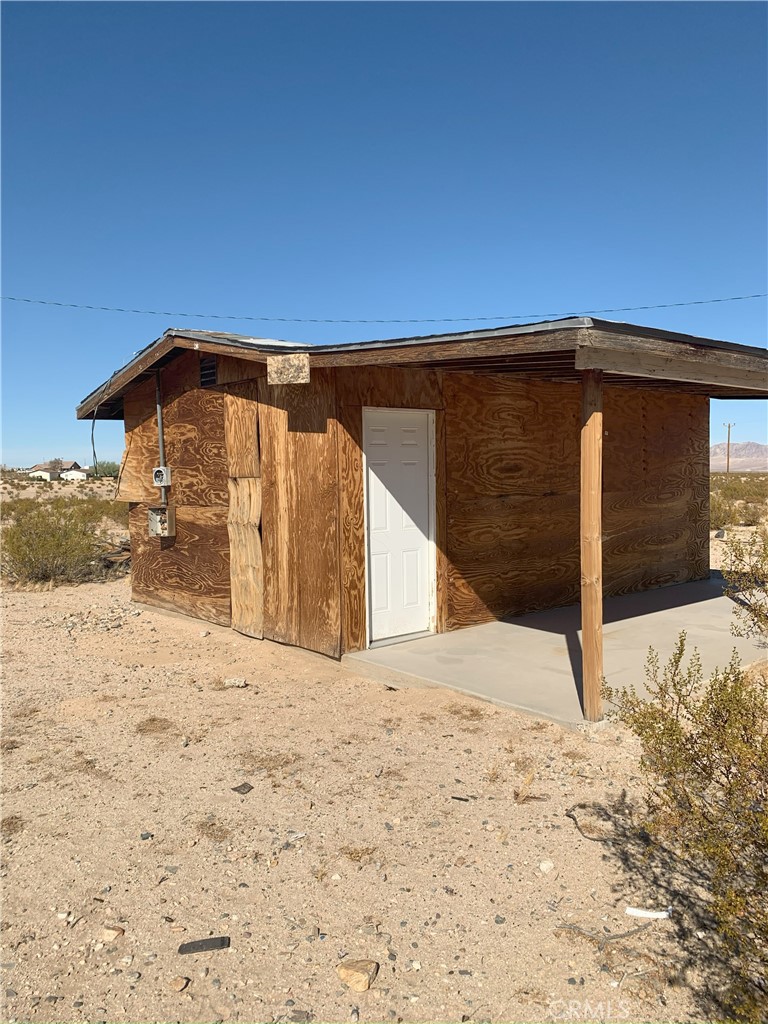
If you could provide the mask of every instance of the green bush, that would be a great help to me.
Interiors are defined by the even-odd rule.
[[[102,510],[87,502],[68,499],[54,499],[50,501],[22,500],[4,503],[3,514],[4,521],[1,566],[3,575],[16,582],[33,583],[46,582],[78,582],[103,576],[103,570],[99,556],[104,545],[97,528],[103,517]]]
[[[716,530],[722,529],[735,523],[737,518],[735,503],[722,497],[719,492],[712,492],[710,500],[710,528]]]
[[[632,691],[606,691],[617,706],[619,718],[641,739],[641,768],[648,784],[647,829],[655,843],[672,850],[703,888],[710,913],[716,923],[729,976],[726,1000],[732,1018],[756,1023],[768,1019],[768,899],[768,682],[743,670],[735,653],[729,665],[705,681],[696,651],[685,666],[685,637],[682,633],[669,662],[661,673],[657,655],[651,650],[647,666],[648,699],[641,699]]]
[[[732,628],[735,635],[747,637],[753,636],[768,637],[768,528],[763,527],[746,538],[732,537],[726,543],[723,573],[726,580],[726,592],[736,603],[736,620]]]

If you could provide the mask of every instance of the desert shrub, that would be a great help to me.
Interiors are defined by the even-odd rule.
[[[768,528],[762,527],[746,538],[732,537],[726,543],[723,573],[726,580],[726,593],[736,602],[735,621],[732,628],[736,635],[745,637],[754,636],[768,638]]]
[[[762,502],[768,501],[768,474],[755,473],[741,474],[712,473],[710,480],[710,490],[714,493],[720,493],[722,497],[732,500]]]
[[[751,1022],[765,1021],[768,1016],[768,899],[768,746],[768,680],[744,672],[735,653],[729,665],[705,681],[696,651],[685,665],[685,633],[681,634],[669,664],[660,672],[658,656],[651,650],[647,666],[648,699],[641,699],[632,691],[607,691],[617,707],[618,717],[641,739],[641,767],[647,782],[647,828],[653,840],[674,852],[699,880],[718,931],[731,980],[725,999],[733,1018]]]
[[[55,499],[45,502],[26,500],[13,501],[10,517],[6,509],[4,516],[3,543],[0,567],[6,577],[17,582],[77,582],[103,575],[99,554],[103,546],[98,531],[101,513],[86,502],[63,499]]]
[[[710,503],[710,528],[717,530],[732,525],[736,522],[736,509],[735,504],[731,501],[722,497],[718,491],[711,494]]]

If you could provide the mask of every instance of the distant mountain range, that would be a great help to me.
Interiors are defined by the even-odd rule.
[[[730,443],[730,471],[735,472],[759,472],[768,473],[768,445],[751,442]],[[721,442],[710,447],[710,471],[715,472],[724,472],[726,468],[727,448],[726,442]]]

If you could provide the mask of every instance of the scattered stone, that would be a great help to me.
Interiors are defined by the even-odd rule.
[[[169,984],[171,990],[179,993],[185,990],[190,983],[190,979],[182,976],[175,976]]]
[[[242,678],[232,677],[224,680],[224,688],[244,688],[248,687],[248,683],[246,679]]]
[[[232,787],[232,791],[244,796],[251,792],[254,788],[250,783],[244,782],[236,786]]]
[[[294,1010],[288,1015],[287,1020],[296,1024],[305,1024],[308,1022],[313,1020],[313,1015],[311,1011],[299,1010]]]
[[[102,939],[106,942],[112,941],[122,937],[125,933],[125,929],[118,926],[107,926],[102,931]]]
[[[7,988],[5,991],[6,999],[12,999],[17,998],[17,992],[10,988]]]
[[[153,838],[154,838],[154,833],[148,832],[142,832],[141,835],[141,840],[149,840]]]
[[[555,867],[554,862],[550,860],[545,860],[540,862],[538,866],[541,873],[545,875],[549,874]]]
[[[506,922],[506,918],[504,916],[497,914],[494,919],[496,924],[499,925],[503,924]]]
[[[360,992],[367,991],[373,983],[377,975],[379,968],[378,962],[371,960],[363,959],[341,963],[336,966],[336,972],[340,979],[354,991]]]

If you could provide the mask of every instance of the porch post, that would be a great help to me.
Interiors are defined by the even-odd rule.
[[[602,518],[602,452],[603,422],[602,369],[587,369],[582,372],[582,407],[580,481],[580,535],[583,692],[584,714],[588,721],[599,721],[603,717],[601,692],[603,676],[603,635]]]

